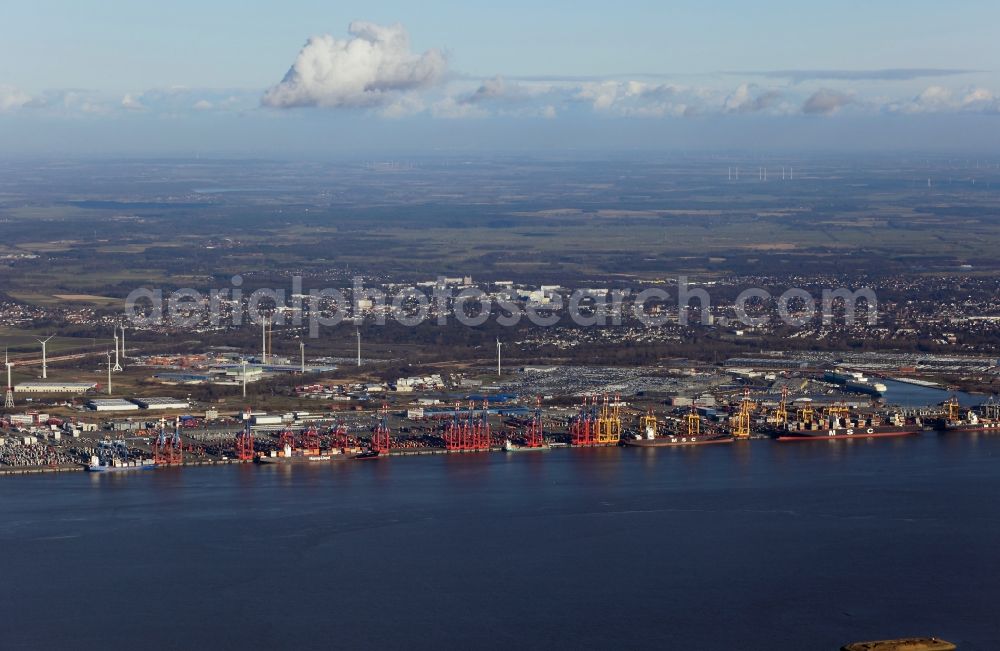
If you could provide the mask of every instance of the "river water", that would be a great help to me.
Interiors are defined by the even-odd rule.
[[[779,443],[760,441],[686,449],[613,449],[423,456],[294,468],[242,466],[164,469],[127,475],[67,474],[2,478],[0,488],[2,648],[164,649],[386,648],[583,649],[835,649],[849,641],[931,633],[959,643],[962,651],[1000,648],[1000,555],[1000,437],[927,434],[894,439]]]
[[[978,406],[987,400],[988,396],[971,394],[959,391],[950,392],[939,388],[922,386],[888,379],[877,380],[886,385],[887,389],[882,398],[886,403],[908,407],[921,407],[938,405],[954,396],[958,399],[961,405],[969,407]]]

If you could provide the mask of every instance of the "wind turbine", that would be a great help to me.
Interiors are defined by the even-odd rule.
[[[118,329],[115,325],[114,339],[115,345],[115,350],[114,355],[115,359],[113,368],[110,370],[117,372],[119,372],[123,370],[120,364],[119,357],[119,344]]]
[[[48,341],[54,337],[54,335],[52,335],[43,339],[36,339],[42,346],[42,378],[47,380],[47,357],[46,346]]]
[[[241,358],[242,372],[241,374],[242,378],[242,394],[245,399],[246,395],[246,368],[247,362],[245,357]]]
[[[120,344],[121,346],[121,359],[123,363],[126,358],[125,337],[125,329],[123,324],[120,328],[121,332]]]
[[[12,384],[11,373],[12,364],[9,359],[6,347],[5,349],[5,364],[7,372],[7,383],[5,401],[5,408],[10,409],[14,407],[13,386]]]
[[[262,329],[262,353],[261,364],[267,364],[267,356],[268,352],[267,347],[267,323],[263,314],[261,323]]]
[[[112,395],[112,368],[111,355],[110,351],[107,351],[107,372],[108,376],[107,379],[108,383],[107,388],[107,392],[109,396]]]
[[[500,377],[501,375],[501,342],[499,338],[496,339],[497,349],[497,376]]]

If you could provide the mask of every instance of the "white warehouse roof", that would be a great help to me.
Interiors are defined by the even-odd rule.
[[[96,386],[94,383],[82,382],[25,382],[15,386],[14,393],[84,393]]]
[[[116,411],[139,410],[139,405],[120,398],[113,398],[111,399],[95,399],[89,400],[87,404],[88,408],[98,411]]]

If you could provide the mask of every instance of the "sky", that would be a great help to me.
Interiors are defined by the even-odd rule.
[[[604,1],[411,2],[213,1],[8,0],[0,11],[0,154],[112,154],[363,155],[368,152],[443,150],[808,149],[990,150],[1000,144],[1000,41],[992,34],[1000,20],[1000,2],[982,0],[809,3],[773,0],[688,2]]]

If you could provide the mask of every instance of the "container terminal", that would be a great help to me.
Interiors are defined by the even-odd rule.
[[[6,405],[0,417],[0,473],[81,470],[110,472],[175,466],[256,462],[265,465],[368,460],[408,454],[497,453],[620,446],[647,448],[737,444],[764,439],[785,442],[912,436],[927,432],[976,435],[1000,432],[1000,403],[987,396],[962,402],[927,378],[942,366],[1000,375],[1000,365],[981,358],[914,359],[892,355],[765,354],[709,364],[674,358],[643,366],[533,365],[502,368],[498,352],[496,369],[467,364],[443,365],[389,380],[361,355],[360,337],[356,359],[306,358],[304,343],[297,361],[274,354],[266,331],[260,353],[251,357],[227,347],[202,353],[141,355],[125,349],[123,332],[98,380],[77,377],[13,382],[15,363],[7,361]],[[896,404],[900,389],[929,392],[926,405]],[[208,400],[193,387],[220,386],[225,399]],[[263,381],[272,395],[253,389]]]
[[[809,441],[918,435],[927,432],[945,435],[1000,433],[1000,404],[990,399],[975,407],[961,408],[956,400],[917,410],[859,401],[818,402],[808,398],[794,398],[786,386],[776,398],[747,388],[728,396],[719,395],[710,409],[693,400],[671,406],[661,401],[627,401],[619,395],[584,396],[577,404],[561,404],[556,398],[500,396],[506,403],[491,403],[489,397],[414,412],[402,405],[366,405],[356,409],[268,414],[248,408],[229,416],[210,411],[209,418],[186,415],[153,419],[113,418],[99,424],[32,411],[0,418],[0,473],[86,470],[105,472],[184,466],[257,462],[261,464],[326,463],[419,454],[490,453],[621,446],[634,447],[679,447],[712,444],[752,444],[753,440]]]

